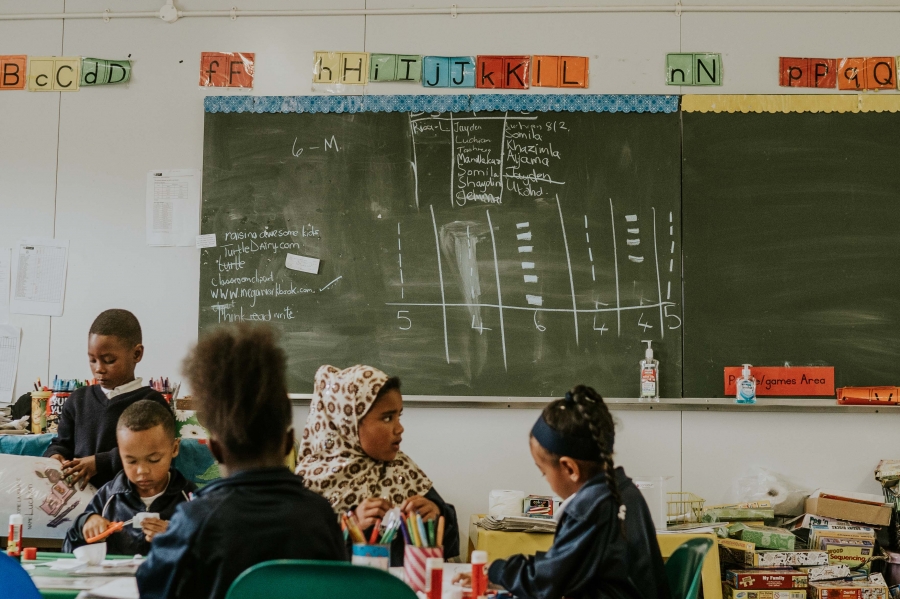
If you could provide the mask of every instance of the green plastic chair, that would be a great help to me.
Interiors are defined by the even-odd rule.
[[[697,599],[701,585],[701,573],[704,560],[713,543],[712,539],[704,538],[695,538],[685,542],[670,556],[665,565],[665,569],[669,584],[672,599]]]
[[[232,584],[225,599],[299,599],[327,597],[331,599],[357,599],[363,595],[368,599],[417,599],[415,592],[400,579],[386,572],[373,568],[353,565],[343,562],[295,560],[274,560],[255,565],[243,572]]]

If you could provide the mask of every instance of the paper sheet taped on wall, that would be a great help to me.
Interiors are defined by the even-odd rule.
[[[4,248],[0,247],[0,325],[8,324],[9,320],[10,304],[9,306],[11,269],[11,248]]]
[[[14,327],[9,325],[0,325],[0,402],[12,402],[14,396],[21,331],[18,327]]]
[[[146,198],[146,234],[147,244],[151,246],[179,246],[192,247],[199,232],[201,186],[201,173],[194,169],[179,169],[177,170],[157,170],[148,172]]]
[[[56,316],[62,316],[67,274],[67,261],[69,242],[51,239],[25,238],[18,243],[12,258],[12,291],[11,313]]]
[[[288,253],[286,256],[285,267],[289,269],[312,274],[318,274],[320,261],[320,259],[296,255]]]
[[[217,239],[215,233],[209,233],[211,234],[197,235],[195,240],[196,248],[200,249],[213,247],[217,247]]]

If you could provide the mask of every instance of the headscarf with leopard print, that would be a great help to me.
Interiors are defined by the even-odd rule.
[[[358,365],[343,370],[327,365],[319,368],[315,376],[315,388],[300,448],[300,462],[295,472],[302,476],[306,486],[326,498],[338,513],[354,508],[366,498],[386,498],[397,506],[414,495],[423,495],[431,489],[432,483],[425,474],[408,456],[400,452],[392,462],[383,462],[370,457],[362,450],[358,429],[359,423],[372,407],[379,391],[389,377],[383,372],[370,366]]]

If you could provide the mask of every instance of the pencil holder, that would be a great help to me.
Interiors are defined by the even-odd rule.
[[[429,558],[443,558],[443,547],[418,547],[411,545],[406,545],[404,556],[404,573],[406,583],[415,591],[427,592],[427,579],[426,560]]]
[[[389,571],[390,561],[390,545],[353,544],[351,562],[354,565],[367,566],[379,569],[385,571]]]

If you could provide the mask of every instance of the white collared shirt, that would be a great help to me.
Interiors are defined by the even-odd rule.
[[[123,385],[121,385],[111,390],[100,387],[109,400],[119,395],[139,389],[143,386],[141,377],[137,377],[132,381]]]
[[[554,512],[554,519],[557,523],[561,518],[563,513],[567,505],[571,503],[577,495],[577,492],[571,495],[561,502],[560,506],[558,510]]]

